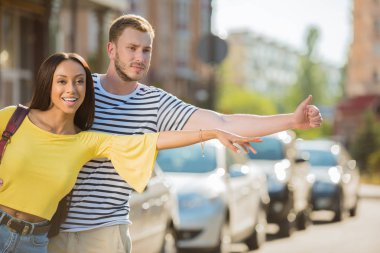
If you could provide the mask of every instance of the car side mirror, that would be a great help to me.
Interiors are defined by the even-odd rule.
[[[299,163],[308,162],[309,160],[309,153],[305,152],[301,152],[303,153],[298,153],[295,158],[295,163]]]

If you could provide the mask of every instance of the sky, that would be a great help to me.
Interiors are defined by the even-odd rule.
[[[352,38],[351,24],[352,14],[352,0],[213,0],[213,15],[212,19],[213,27],[213,32],[223,38],[235,29],[248,29],[258,34],[282,43],[294,49],[302,51],[305,47],[305,39],[307,28],[312,25],[318,27],[320,32],[320,37],[317,46],[319,56],[328,63],[334,64],[341,67],[347,60],[347,54]]]

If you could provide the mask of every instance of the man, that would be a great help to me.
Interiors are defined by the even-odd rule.
[[[137,134],[167,130],[181,130],[219,128],[245,136],[262,136],[288,129],[305,129],[318,127],[322,124],[322,119],[318,109],[314,106],[309,105],[311,96],[305,99],[297,108],[294,113],[268,116],[246,115],[224,115],[213,111],[197,108],[180,100],[172,95],[154,87],[146,86],[138,82],[143,78],[149,69],[152,52],[152,45],[154,37],[154,32],[149,22],[140,16],[132,15],[124,15],[115,20],[110,27],[107,50],[110,61],[106,74],[93,74],[96,97],[96,110],[93,130],[119,134]],[[49,252],[53,253],[92,252],[104,253],[129,252],[131,246],[128,231],[129,198],[132,188],[120,178],[108,160],[92,160],[82,168],[72,195],[70,211],[59,235],[51,239],[49,246]]]

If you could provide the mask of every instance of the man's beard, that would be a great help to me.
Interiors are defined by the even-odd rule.
[[[121,79],[126,82],[137,81],[139,80],[136,80],[130,77],[123,71],[123,67],[122,64],[119,59],[119,57],[117,54],[115,61],[115,66],[116,72]]]

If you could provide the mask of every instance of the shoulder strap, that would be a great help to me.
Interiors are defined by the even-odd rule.
[[[7,125],[6,128],[2,134],[0,142],[0,163],[5,150],[6,146],[11,137],[12,136],[13,136],[16,131],[21,124],[28,113],[29,112],[29,108],[19,104],[9,120]]]

